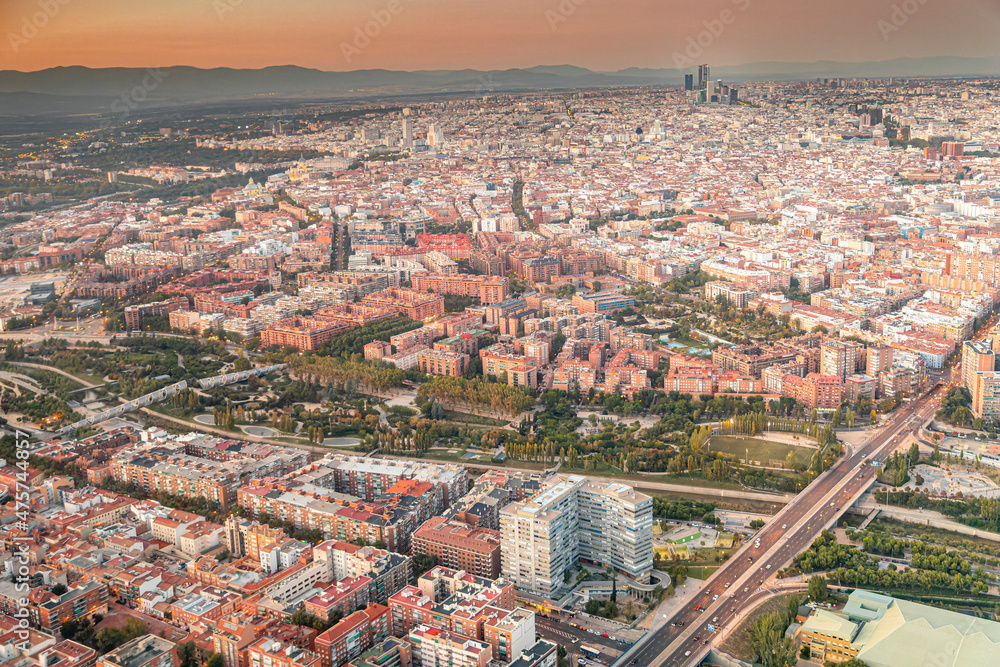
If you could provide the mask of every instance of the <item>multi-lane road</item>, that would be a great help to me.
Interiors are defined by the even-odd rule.
[[[752,605],[761,596],[760,589],[797,554],[807,548],[820,532],[838,517],[875,478],[872,461],[884,461],[900,444],[907,433],[916,429],[929,418],[946,388],[938,385],[924,395],[901,407],[871,435],[863,445],[853,447],[851,452],[804,490],[759,533],[759,547],[750,541],[713,575],[703,592],[680,608],[667,623],[654,632],[618,665],[685,667],[691,665],[718,636],[718,632],[736,618],[743,609]]]

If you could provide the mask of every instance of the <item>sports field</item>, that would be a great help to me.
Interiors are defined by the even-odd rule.
[[[762,439],[742,436],[713,436],[708,443],[711,450],[736,456],[743,462],[749,457],[751,464],[772,467],[781,467],[790,452],[795,452],[795,460],[799,469],[807,467],[810,462],[815,450]],[[780,461],[780,464],[771,463]]]

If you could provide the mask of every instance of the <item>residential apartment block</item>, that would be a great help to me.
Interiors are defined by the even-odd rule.
[[[460,521],[439,516],[428,520],[413,534],[413,552],[435,556],[439,565],[453,569],[465,571],[484,578],[497,579],[500,575],[500,545],[499,532],[485,528],[474,527]]]
[[[545,489],[526,501],[514,503],[501,510],[501,556],[503,577],[525,592],[547,597],[558,595],[565,587],[563,576],[580,560],[609,567],[638,581],[647,577],[652,568],[652,499],[621,484],[599,485],[579,476],[557,476]]]

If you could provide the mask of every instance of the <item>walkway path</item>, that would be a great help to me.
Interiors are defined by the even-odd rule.
[[[867,496],[855,506],[866,511],[878,508],[880,515],[908,523],[917,524],[996,542],[1000,542],[1000,534],[971,527],[953,520],[940,513],[929,510],[912,510],[874,502],[871,496]]]
[[[210,433],[231,439],[236,439],[271,444],[278,446],[298,448],[317,453],[327,453],[334,450],[328,448],[313,446],[305,444],[295,444],[242,432],[236,433],[210,425],[186,420],[163,414],[149,408],[139,408],[139,412],[144,412],[156,418],[182,425],[190,429]]]
[[[84,385],[78,391],[85,389],[102,389],[104,385],[96,385],[85,379],[71,374],[55,367],[41,364],[37,364],[19,361],[9,361],[10,364],[28,367],[52,372],[60,375]]]
[[[642,490],[661,491],[684,495],[712,496],[726,498],[764,501],[783,505],[791,501],[794,496],[789,494],[725,489],[648,481],[645,476],[641,479],[631,478],[614,478],[585,475],[582,471],[568,470],[564,474],[580,474],[601,483],[623,483]],[[469,468],[490,470],[494,470],[497,466],[469,463],[463,461],[461,465]],[[513,466],[505,466],[505,470],[513,470],[532,473],[542,473],[539,469],[521,468]],[[395,455],[401,458],[417,458],[403,456]]]

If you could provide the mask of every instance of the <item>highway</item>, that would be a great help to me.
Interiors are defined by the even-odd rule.
[[[693,664],[699,653],[718,638],[718,633],[745,608],[753,605],[778,570],[786,566],[793,557],[807,548],[818,535],[845,510],[872,481],[876,475],[870,461],[883,461],[898,447],[906,433],[917,429],[932,416],[937,402],[947,390],[947,385],[938,385],[922,396],[898,408],[895,414],[881,424],[867,442],[852,449],[828,471],[819,477],[773,518],[759,534],[760,547],[749,541],[710,578],[703,592],[679,609],[668,622],[650,634],[638,647],[615,665],[686,667]],[[715,633],[709,631],[708,625],[714,626]]]

